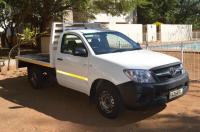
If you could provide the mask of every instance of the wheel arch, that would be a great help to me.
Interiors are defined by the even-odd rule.
[[[90,99],[93,103],[95,100],[95,98],[97,90],[102,84],[106,84],[107,83],[111,84],[116,87],[118,91],[119,91],[119,90],[116,85],[112,82],[108,80],[104,79],[97,79],[95,80],[94,80],[91,86],[90,93]]]

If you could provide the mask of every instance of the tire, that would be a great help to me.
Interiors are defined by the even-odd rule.
[[[116,87],[109,83],[107,83],[102,85],[101,84],[100,88],[97,89],[96,97],[96,101],[97,107],[99,111],[104,117],[112,119],[115,118],[117,118],[120,113],[122,112],[123,107],[121,98],[119,93]]]
[[[42,87],[42,79],[43,81],[42,76],[42,72],[39,68],[35,67],[28,67],[28,79],[34,89],[41,89]]]

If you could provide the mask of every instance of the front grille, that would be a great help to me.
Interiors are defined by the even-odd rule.
[[[169,81],[169,80],[177,77],[181,75],[183,70],[182,65],[180,64],[173,64],[175,65],[166,66],[165,68],[165,66],[161,68],[157,68],[152,70],[153,73],[157,80],[162,81],[162,82],[165,81]]]

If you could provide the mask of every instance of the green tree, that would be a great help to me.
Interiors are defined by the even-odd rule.
[[[7,44],[9,42],[7,37],[6,36],[6,32],[8,28],[8,24],[7,21],[9,20],[10,8],[4,0],[0,0],[0,27],[4,29],[4,31],[2,35],[3,38],[5,38],[4,43],[6,41]],[[3,44],[2,46],[4,46]]]
[[[27,26],[27,25],[33,29],[34,28],[38,28],[41,33],[45,31],[49,30],[50,25],[51,21],[61,21],[62,19],[63,13],[64,11],[69,9],[74,11],[74,19],[75,21],[84,22],[88,21],[90,19],[94,19],[95,17],[94,15],[100,12],[104,12],[113,15],[118,15],[126,13],[132,10],[137,6],[135,5],[139,5],[143,3],[148,0],[140,0],[142,1],[136,0],[83,0],[1,0],[2,5],[0,11],[0,16],[4,16],[0,18],[0,23],[4,22],[4,26],[6,23],[6,28],[8,28],[9,27],[12,31],[12,36],[14,36],[14,31],[20,32],[21,27]],[[8,6],[2,6],[6,4]]]
[[[140,6],[148,4],[148,0],[71,0],[72,2],[72,7],[74,15],[74,20],[80,22],[80,21],[85,22],[91,19],[93,19],[95,18],[95,14],[100,13],[100,12],[103,13],[109,14],[113,16],[118,16],[124,14],[129,13],[137,8],[137,6]]]
[[[94,14],[95,14],[99,12],[95,5],[94,5],[93,1],[89,0],[71,0],[71,2],[73,13],[73,18],[75,22],[87,22],[88,20],[96,18],[94,16]]]
[[[179,0],[179,2],[177,6],[177,11],[175,15],[176,19],[176,23],[188,23],[193,24],[194,28],[199,28],[200,30],[200,0]]]
[[[149,2],[149,4],[142,6],[139,7],[138,12],[138,17],[139,23],[145,24],[149,23],[153,23],[157,21],[164,23],[177,24],[193,24],[195,28],[196,26],[197,28],[200,22],[200,0],[148,0]]]
[[[62,18],[63,11],[71,8],[71,5],[69,0],[29,0],[30,2],[30,9],[29,20],[32,20],[29,22],[33,24],[32,25],[39,27],[40,31],[41,32],[42,32],[46,31],[49,25],[49,22],[53,20],[58,20]]]
[[[28,4],[22,0],[1,0],[0,7],[0,25],[4,30],[4,35],[3,35],[6,39],[6,41],[10,49],[13,45],[14,41],[15,31],[17,31],[16,27],[17,29],[26,17],[27,7]],[[8,29],[11,30],[11,35],[9,39],[6,37],[6,33]]]
[[[176,12],[175,9],[176,11],[177,0],[149,0],[149,4],[138,8],[138,19],[139,23],[143,23],[144,24],[149,23],[153,23],[157,21],[164,23],[173,23],[175,21],[174,18],[174,12]]]
[[[113,15],[113,16],[118,15],[124,14],[125,13],[129,13],[131,11],[136,9],[137,7],[149,4],[149,1],[147,0],[97,0],[99,1],[94,1],[94,3],[99,11],[102,12]]]

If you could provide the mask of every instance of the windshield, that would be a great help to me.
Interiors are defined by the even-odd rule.
[[[90,33],[84,34],[84,35],[91,47],[97,55],[100,54],[105,54],[109,53],[122,52],[136,50],[141,49],[140,45],[135,42],[123,34],[119,32],[99,32],[95,33]]]

